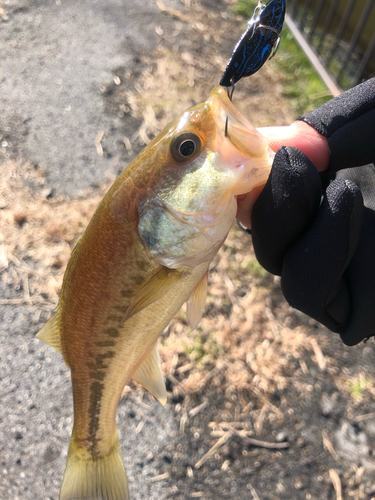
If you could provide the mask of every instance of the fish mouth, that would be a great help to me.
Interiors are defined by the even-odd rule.
[[[259,133],[234,105],[231,101],[225,88],[216,86],[212,91],[208,101],[216,122],[216,140],[215,149],[220,153],[219,166],[231,170],[233,181],[232,194],[239,195],[246,193],[259,186],[265,184],[269,174],[274,154],[269,147],[268,139]]]
[[[223,87],[215,87],[210,94],[209,102],[215,116],[217,125],[221,132],[233,145],[233,146],[247,158],[259,158],[263,156],[268,147],[268,142],[267,138],[263,136],[253,127],[249,121],[233,104],[228,95],[227,90]]]

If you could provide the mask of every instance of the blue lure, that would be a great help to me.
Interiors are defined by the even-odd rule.
[[[235,47],[226,69],[221,79],[220,86],[231,87],[242,78],[249,76],[257,72],[267,60],[275,55],[280,41],[280,35],[283,25],[286,7],[286,0],[271,0],[268,4],[263,7],[260,0],[248,24],[248,28]]]

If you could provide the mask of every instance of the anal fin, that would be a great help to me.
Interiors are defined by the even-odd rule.
[[[204,275],[193,290],[188,300],[187,305],[187,318],[192,331],[197,327],[202,317],[204,311],[207,294],[208,284],[208,269]]]
[[[36,336],[36,338],[48,344],[59,352],[62,353],[59,328],[58,323],[58,319],[59,315],[57,311],[47,322],[38,333]]]
[[[133,378],[153,395],[161,404],[165,405],[167,400],[167,396],[164,378],[161,371],[160,360],[159,354],[156,345],[155,345],[148,356],[138,368],[136,372],[133,374]]]

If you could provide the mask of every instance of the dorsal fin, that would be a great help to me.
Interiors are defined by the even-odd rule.
[[[157,399],[164,405],[166,404],[167,398],[165,383],[161,370],[159,353],[155,344],[148,356],[138,368],[136,372],[133,374],[133,378],[153,395]]]
[[[187,318],[192,331],[197,327],[202,317],[204,311],[207,294],[208,282],[208,269],[206,272],[193,290],[188,300],[187,305]]]
[[[58,323],[59,315],[57,311],[47,322],[43,327],[38,333],[35,337],[48,344],[59,352],[62,353],[59,327]]]

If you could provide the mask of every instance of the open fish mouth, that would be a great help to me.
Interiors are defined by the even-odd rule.
[[[244,194],[265,183],[268,177],[274,154],[269,147],[267,138],[259,133],[233,104],[230,99],[226,90],[222,87],[217,87],[212,90],[208,103],[212,108],[217,127],[214,148],[220,152],[221,160],[218,161],[218,166],[224,168],[232,170],[234,178],[234,183],[232,194],[237,195]]]
[[[251,124],[247,118],[236,108],[230,99],[226,90],[222,87],[217,87],[212,90],[208,102],[211,103],[212,109],[216,119],[218,127],[224,132],[224,136],[245,156],[249,158],[260,158],[265,152],[268,146],[268,142],[267,138],[258,133],[256,129]]]

